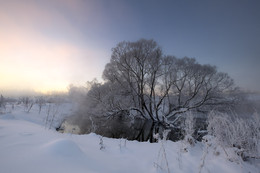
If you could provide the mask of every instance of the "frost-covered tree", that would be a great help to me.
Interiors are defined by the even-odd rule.
[[[45,100],[41,95],[40,97],[36,98],[36,102],[38,105],[39,109],[38,113],[40,114],[43,106],[44,106],[46,101]]]
[[[110,61],[106,66],[103,75],[105,82],[102,84],[94,83],[88,94],[90,102],[93,102],[92,112],[99,111],[98,115],[105,114],[110,115],[123,111],[132,116],[138,116],[155,121],[159,122],[172,124],[185,112],[194,110],[199,111],[205,111],[211,106],[230,104],[234,100],[226,97],[234,91],[234,85],[233,81],[226,73],[218,72],[215,66],[199,64],[194,58],[189,58],[185,57],[180,59],[173,56],[167,56],[163,55],[162,51],[155,41],[142,39],[136,42],[120,42],[116,47],[112,49],[112,55]]]

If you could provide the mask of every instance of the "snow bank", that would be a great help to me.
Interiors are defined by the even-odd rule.
[[[92,133],[87,135],[61,134],[52,129],[45,128],[44,123],[39,122],[44,119],[44,115],[40,115],[32,112],[28,114],[22,112],[18,110],[0,116],[0,172],[7,173],[73,173],[105,173],[143,173],[172,172],[176,173],[187,172],[206,172],[217,173],[221,172],[238,173],[248,172],[255,173],[259,172],[260,165],[257,169],[257,163],[251,164],[247,162],[230,160],[229,157],[221,147],[208,143],[196,143],[193,148],[183,141],[175,142],[167,141],[163,141],[156,143],[129,141],[122,139],[115,139],[103,138]],[[105,149],[100,150],[100,144],[101,138]]]

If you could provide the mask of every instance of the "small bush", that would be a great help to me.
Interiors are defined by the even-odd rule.
[[[249,117],[245,118],[240,118],[236,116],[230,116],[226,114],[221,113],[211,112],[208,121],[208,130],[209,134],[214,136],[219,144],[225,147],[234,147],[240,150],[236,153],[241,156],[243,160],[251,157],[254,158],[258,158],[260,155],[260,116],[256,113]]]

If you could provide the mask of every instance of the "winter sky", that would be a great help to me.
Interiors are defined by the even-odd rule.
[[[195,1],[179,0],[91,0],[0,0],[0,93],[37,91],[35,92],[65,91],[70,83],[82,84],[94,78],[100,79],[105,65],[109,61],[112,47],[115,47],[117,43],[124,40],[135,41],[141,38],[154,39],[162,48],[165,54],[174,55],[178,57],[195,57],[199,63],[216,65],[220,71],[229,73],[231,77],[235,79],[236,84],[245,89],[260,92],[260,0],[218,0],[214,1],[202,0]]]

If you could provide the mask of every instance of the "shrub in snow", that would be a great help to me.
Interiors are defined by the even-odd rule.
[[[36,98],[36,104],[38,104],[39,109],[38,113],[40,114],[43,106],[44,106],[46,101],[41,95],[40,97]]]
[[[184,128],[185,134],[184,141],[188,143],[189,145],[194,146],[195,142],[195,138],[194,140],[193,135],[195,131],[195,121],[196,121],[194,117],[191,112],[187,112],[189,113],[186,113],[186,118],[184,124]]]
[[[104,137],[100,136],[100,143],[99,141],[100,150],[105,150],[105,146],[103,142],[103,138]]]
[[[158,141],[161,145],[160,149],[158,153],[158,155],[157,162],[153,164],[156,168],[161,170],[162,171],[166,171],[164,172],[170,173],[170,171],[167,157],[166,152],[165,146],[167,141],[167,137],[170,131],[169,130],[165,130],[163,133],[163,136],[161,140],[159,133],[155,134],[154,133],[154,138],[158,140]]]
[[[260,119],[259,114],[256,113],[246,119],[244,119],[237,117],[232,117],[227,115],[227,114],[212,112],[209,117],[208,122],[208,130],[209,134],[214,136],[219,144],[224,147],[236,147],[236,153],[242,157],[245,161],[246,158],[255,157],[259,158],[260,154]]]
[[[121,151],[122,148],[126,148],[126,141],[128,140],[124,139],[124,142],[122,145],[122,141],[123,139],[120,139],[119,147]]]
[[[48,108],[46,110],[45,126],[46,129],[48,125],[49,122],[49,129],[51,129],[53,127],[54,121],[56,117],[59,113],[60,111],[60,107],[61,103],[60,102],[56,102],[54,103],[50,103],[48,104]]]

